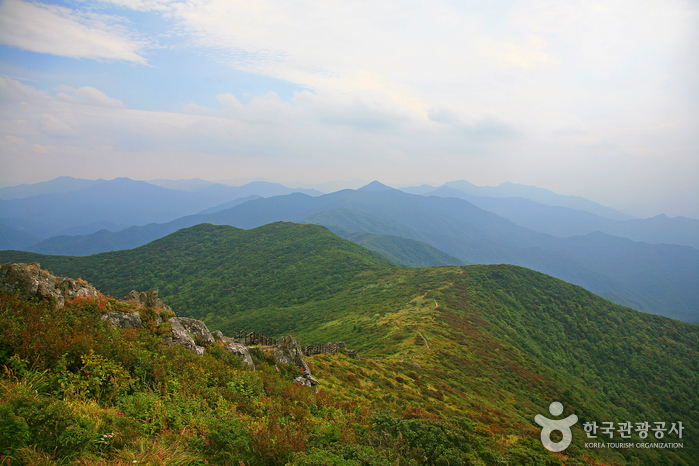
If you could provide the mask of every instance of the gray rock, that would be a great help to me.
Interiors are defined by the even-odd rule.
[[[133,290],[124,297],[123,301],[129,302],[141,305],[142,307],[163,309],[171,312],[171,308],[163,303],[162,299],[158,298],[158,290],[153,290],[140,293],[134,290]]]
[[[137,291],[133,290],[127,294],[123,299],[123,301],[138,303],[140,303],[139,297],[139,293]]]
[[[169,319],[172,332],[170,343],[178,345],[195,352],[202,357],[205,351],[203,347],[196,344],[188,332],[177,317],[173,317]]]
[[[83,281],[62,277],[57,277],[42,269],[38,263],[27,264],[23,263],[7,263],[0,266],[0,290],[10,292],[18,292],[26,296],[34,298],[45,299],[59,309],[63,308],[66,300],[74,299],[80,297],[99,297],[100,293],[93,287]]]
[[[107,322],[112,325],[122,329],[135,328],[143,328],[143,324],[139,312],[130,312],[110,311],[110,312],[101,316],[100,319]]]
[[[196,343],[201,346],[208,346],[212,344],[216,341],[207,327],[202,321],[190,318],[183,317],[179,317],[178,320],[190,334]]]
[[[247,347],[241,344],[233,342],[228,342],[225,347],[226,350],[241,358],[245,364],[249,366],[254,367],[254,363]]]
[[[287,364],[291,364],[295,365],[304,371],[304,374],[308,374],[310,377],[311,371],[305,360],[303,351],[298,343],[293,337],[289,335],[278,340],[277,344],[274,348],[274,356],[277,361]]]
[[[305,386],[311,388],[315,387],[321,383],[318,381],[309,374],[305,374],[295,378],[293,382],[298,385]],[[317,391],[317,387],[315,390]]]

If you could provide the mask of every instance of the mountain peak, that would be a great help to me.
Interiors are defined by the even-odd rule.
[[[372,192],[385,191],[394,190],[394,188],[392,188],[383,184],[378,181],[374,181],[362,187],[357,189],[357,191],[374,191]]]

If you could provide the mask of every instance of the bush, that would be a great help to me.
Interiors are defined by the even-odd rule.
[[[75,414],[67,403],[61,400],[56,400],[40,391],[45,385],[41,373],[30,379],[16,380],[3,380],[0,389],[0,450],[9,456],[21,448],[33,447],[39,451],[64,458],[77,455],[88,448],[97,440],[98,434],[97,425],[94,420]]]

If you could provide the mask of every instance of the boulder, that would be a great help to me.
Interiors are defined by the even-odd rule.
[[[201,346],[208,346],[212,344],[216,341],[207,327],[204,322],[195,319],[183,317],[179,317],[178,320],[190,334],[196,343]]]
[[[225,349],[235,355],[242,359],[244,363],[251,367],[254,367],[254,363],[247,347],[239,343],[236,343],[231,341],[231,342],[226,343]]]
[[[99,317],[101,320],[107,322],[112,325],[122,329],[135,328],[143,328],[143,323],[140,317],[140,312],[129,312],[111,311]]]
[[[0,266],[0,291],[17,292],[32,298],[46,299],[59,309],[63,308],[66,300],[82,297],[99,297],[100,293],[96,289],[80,279],[74,279],[62,277],[57,277],[47,271],[41,269],[38,263],[27,264],[21,263],[7,263]]]
[[[166,340],[170,344],[176,344],[190,350],[195,352],[200,356],[204,356],[205,349],[201,346],[197,345],[188,332],[177,317],[173,317],[169,319],[173,336],[167,338]]]
[[[298,385],[305,386],[312,388],[320,384],[320,382],[318,381],[309,374],[305,374],[295,378],[293,382]]]
[[[310,377],[311,371],[305,360],[303,351],[297,341],[293,337],[289,335],[278,340],[276,345],[274,347],[274,356],[276,360],[283,363],[296,365],[298,367],[303,370],[304,374],[308,374]]]

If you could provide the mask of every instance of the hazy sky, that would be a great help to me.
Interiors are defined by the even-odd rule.
[[[45,181],[64,174],[82,178],[265,179],[292,185],[351,179],[379,180],[392,185],[434,184],[461,179],[480,185],[494,185],[507,181],[539,186],[564,194],[578,195],[636,214],[699,215],[699,2],[678,0],[567,1],[563,0],[483,1],[347,1],[123,0],[51,2],[4,0],[0,10],[0,186]]]

